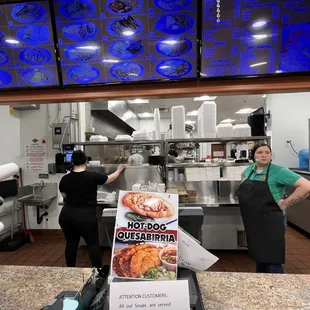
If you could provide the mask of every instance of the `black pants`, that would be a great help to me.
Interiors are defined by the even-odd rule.
[[[81,208],[69,206],[64,206],[60,214],[59,219],[59,224],[65,236],[66,242],[66,248],[65,252],[66,262],[68,267],[76,267],[76,260],[79,242],[81,237],[85,240],[87,246],[90,259],[92,263],[93,267],[100,268],[102,267],[101,255],[99,243],[98,228],[98,224],[96,216],[96,208]]]
[[[257,263],[256,266],[256,272],[259,273],[283,273],[283,268],[281,264],[271,264]]]

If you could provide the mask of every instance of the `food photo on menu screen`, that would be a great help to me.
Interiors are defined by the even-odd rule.
[[[150,1],[144,0],[109,0],[105,1],[93,0],[54,0],[55,14],[63,80],[65,85],[80,84],[89,84],[119,82],[126,82],[191,78],[197,78],[197,0],[154,0]]]
[[[178,239],[178,195],[157,193],[120,191],[119,196],[114,239],[112,261],[112,276],[117,277],[150,280],[171,280],[176,279],[177,275]]]

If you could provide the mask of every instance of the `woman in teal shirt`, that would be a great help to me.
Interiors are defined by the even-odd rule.
[[[285,264],[285,241],[283,213],[287,208],[307,198],[310,193],[310,182],[299,175],[286,168],[272,164],[271,148],[265,144],[261,144],[254,147],[252,151],[252,159],[255,163],[248,167],[241,176],[243,180],[237,192],[241,214],[247,235],[248,247],[250,255],[257,265],[257,272],[266,273],[283,273],[282,263]],[[285,192],[285,186],[290,186],[295,187],[295,191],[287,198],[283,199]]]

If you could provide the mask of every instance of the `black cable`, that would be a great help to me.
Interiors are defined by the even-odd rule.
[[[298,155],[299,154],[295,149],[293,146],[291,141],[287,141],[287,142],[295,154]]]

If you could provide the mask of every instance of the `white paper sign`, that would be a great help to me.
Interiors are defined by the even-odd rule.
[[[188,280],[173,280],[171,281],[164,281],[122,282],[110,283],[110,310],[127,309],[142,309],[147,310],[151,309],[170,310],[189,310],[190,308]]]
[[[29,172],[47,172],[48,170],[47,157],[47,142],[45,138],[34,137],[32,138],[26,138],[25,141],[25,145],[26,171]]]
[[[178,237],[179,235],[178,252],[178,266],[186,268],[195,271],[203,271],[209,268],[218,261],[218,257],[215,256],[201,246],[197,241],[184,231],[179,228]]]

